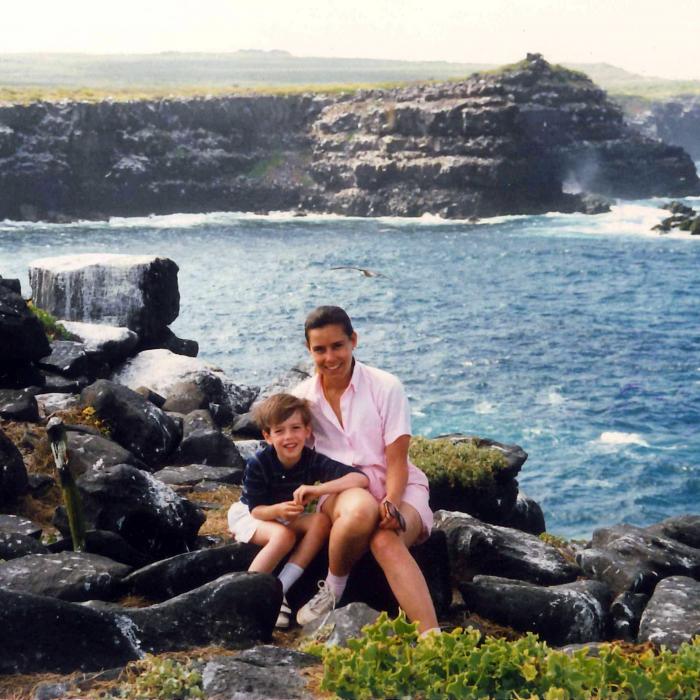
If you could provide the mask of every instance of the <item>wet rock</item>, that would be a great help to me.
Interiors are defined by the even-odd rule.
[[[88,530],[85,534],[85,552],[102,556],[132,568],[143,567],[151,561],[148,557],[131,546],[121,537],[113,532],[102,530]],[[63,538],[49,545],[48,551],[55,553],[73,550],[72,538]]]
[[[171,259],[152,256],[137,256],[114,254],[82,254],[39,259],[30,263],[29,276],[35,303],[58,318],[74,321],[94,322],[126,327],[147,338],[161,330],[177,318],[179,312],[178,267]]]
[[[162,601],[199,587],[228,573],[246,571],[259,550],[255,545],[243,543],[235,543],[217,547],[181,554],[154,563],[130,573],[123,581],[125,588],[131,592],[155,601]]]
[[[21,295],[19,281],[0,278],[0,364],[8,363],[12,361],[29,362],[40,358],[49,353],[49,343],[41,323],[28,307]]]
[[[472,583],[460,583],[459,588],[466,606],[470,611],[502,625],[506,625],[523,632],[529,631],[537,634],[548,643],[557,646],[576,643],[601,641],[606,638],[608,615],[612,594],[607,585],[594,581],[582,581],[546,587],[527,582],[491,576],[476,576]]]
[[[569,561],[555,548],[532,535],[508,528],[484,523],[468,515],[458,512],[438,511],[435,515],[435,528],[446,533],[452,577],[459,583],[466,583],[476,574],[496,575],[546,585],[564,584],[573,581],[581,572],[577,565]]]
[[[77,337],[82,344],[87,355],[100,358],[105,362],[112,365],[125,359],[134,351],[138,342],[138,334],[126,327],[61,320],[60,322],[68,332]]]
[[[214,484],[216,489],[225,484],[242,484],[243,469],[236,467],[220,467],[198,464],[192,464],[179,467],[167,467],[154,473],[154,477],[171,486],[178,487],[186,486],[191,487],[206,481]]]
[[[134,548],[153,557],[173,555],[187,550],[205,519],[201,510],[188,500],[179,496],[169,487],[148,473],[126,464],[88,470],[76,480],[80,493],[87,528],[116,532]],[[67,519],[62,505],[56,511],[54,522],[63,534],[68,534]]]
[[[668,538],[679,542],[693,548],[700,549],[700,515],[681,515],[672,517],[643,529],[650,534]]]
[[[700,582],[684,576],[672,576],[661,581],[657,586],[642,616],[639,629],[638,643],[649,641],[657,645],[664,645],[675,652],[682,643],[691,641],[693,637],[700,634]]]
[[[210,700],[231,700],[235,698],[245,698],[249,700],[310,700],[315,696],[306,689],[306,682],[299,670],[319,664],[319,658],[297,651],[271,646],[260,646],[245,651],[236,657],[217,657],[208,662],[203,669],[203,687],[206,697]]]
[[[122,446],[102,435],[95,435],[68,430],[67,434],[69,466],[73,475],[77,477],[93,467],[99,469],[115,466],[119,464],[127,464],[142,469],[147,469],[147,465]]]
[[[0,588],[0,627],[3,631],[3,652],[0,656],[0,674],[42,672],[70,673],[77,670],[89,671],[120,666],[141,656],[131,632],[129,621],[82,605],[28,593],[12,591]]]
[[[54,554],[32,554],[6,562],[0,569],[0,588],[39,595],[53,597],[69,601],[83,601],[95,598],[110,599],[118,594],[120,581],[132,569],[102,556],[79,552],[61,552]]]
[[[31,554],[46,554],[49,550],[35,538],[25,535],[14,533],[6,533],[0,532],[0,560],[11,560]]]
[[[42,532],[41,526],[28,519],[13,515],[0,514],[0,533],[19,534],[28,536],[38,540],[41,536]]]
[[[29,387],[29,388],[14,390],[8,389],[0,390],[0,417],[10,420],[17,421],[37,422],[39,418],[38,406],[36,401],[35,396],[39,391],[37,387]]]
[[[200,646],[218,645],[230,648],[244,648],[260,642],[266,642],[270,640],[282,598],[281,585],[277,579],[271,575],[242,572],[227,574],[198,588],[161,603],[145,608],[120,608],[120,614],[130,619],[135,627],[135,634],[143,651],[155,653],[188,649]]]
[[[375,622],[380,613],[366,604],[360,602],[356,602],[337,608],[328,615],[320,618],[304,626],[303,635],[322,642],[327,646],[347,646],[347,640],[362,636],[362,628]]]
[[[0,429],[0,503],[11,503],[24,494],[29,490],[27,471],[21,454],[12,441]]]
[[[626,591],[650,594],[660,579],[676,575],[687,575],[696,578],[700,577],[700,549],[688,546],[677,540],[653,534],[643,528],[627,525],[620,525],[615,527],[596,530],[593,535],[591,548],[583,550],[576,557],[586,576],[606,582],[618,594]]]
[[[93,407],[99,418],[109,426],[113,439],[151,467],[158,467],[176,447],[180,438],[177,423],[164,412],[127,387],[105,380],[99,380],[82,391],[80,400],[84,405]]]
[[[612,634],[613,638],[622,639],[629,642],[636,641],[640,620],[649,599],[649,595],[626,592],[617,596],[613,602],[610,609],[611,616]]]
[[[87,355],[84,344],[80,342],[64,340],[53,340],[51,344],[51,352],[38,361],[38,365],[45,370],[73,378],[85,375],[92,376],[95,364]]]

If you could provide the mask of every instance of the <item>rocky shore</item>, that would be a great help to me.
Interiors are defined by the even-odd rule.
[[[0,107],[0,219],[60,221],[182,212],[292,210],[366,216],[436,214],[450,219],[554,211],[604,212],[607,197],[683,196],[700,193],[700,184],[691,158],[682,149],[642,135],[626,124],[621,110],[583,74],[550,65],[539,54],[530,54],[525,61],[496,72],[474,75],[462,81],[334,95],[240,96],[152,101],[84,103],[40,103]]]
[[[270,644],[282,590],[275,577],[245,572],[257,547],[230,542],[221,523],[217,531],[211,524],[237,496],[245,458],[260,445],[247,413],[255,399],[299,382],[309,371],[303,365],[288,371],[264,389],[242,386],[197,358],[194,341],[178,339],[167,329],[180,310],[176,263],[167,259],[136,256],[96,255],[41,259],[30,265],[33,302],[60,317],[75,339],[52,341],[20,295],[19,281],[0,278],[0,591],[3,639],[0,674],[85,672],[76,681],[39,685],[33,698],[65,697],[146,654],[216,647],[248,650],[208,661],[203,670],[206,698],[233,697],[247,689],[261,697],[309,697],[302,674],[314,658]],[[674,648],[700,634],[700,514],[681,515],[644,528],[625,524],[595,531],[590,542],[565,542],[546,535],[542,508],[519,490],[517,477],[528,456],[520,446],[455,434],[445,439],[496,448],[504,462],[490,490],[432,483],[432,504],[437,516],[430,540],[414,549],[443,624],[507,626],[512,635],[532,631],[553,646],[590,645],[614,639]],[[325,626],[326,643],[343,643],[382,610],[396,612],[396,603],[370,554],[355,567],[345,597]],[[74,551],[69,521],[56,481],[46,428],[49,417],[62,419],[66,429],[68,466],[82,501],[86,532],[83,551]],[[327,566],[320,556],[289,595],[293,608],[306,601]]]

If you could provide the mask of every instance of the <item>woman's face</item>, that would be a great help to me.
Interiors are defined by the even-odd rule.
[[[331,324],[320,328],[312,329],[308,332],[308,338],[307,345],[317,370],[326,379],[339,379],[351,376],[352,366],[353,351],[357,343],[357,334],[353,332],[351,336],[347,335],[341,325]]]

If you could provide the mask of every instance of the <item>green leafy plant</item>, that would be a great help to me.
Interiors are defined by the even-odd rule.
[[[448,439],[429,439],[416,435],[411,441],[409,455],[411,459],[426,475],[431,483],[446,482],[451,486],[478,487],[487,488],[492,485],[495,474],[507,464],[506,458],[499,449],[479,447],[474,440],[455,444]]]
[[[48,312],[34,305],[33,301],[28,301],[27,306],[40,321],[49,340],[72,340],[76,337],[67,331],[64,326],[58,323],[57,319]]]
[[[580,698],[696,700],[700,692],[700,637],[690,644],[683,644],[676,653],[663,649],[657,653],[649,647],[639,651],[612,644],[601,645],[595,657],[585,648],[569,654],[551,649],[531,633],[515,641],[482,636],[477,630],[458,628],[449,633],[419,638],[416,625],[408,623],[403,613],[392,621],[384,612],[375,623],[363,629],[363,637],[349,641],[348,648],[309,646],[307,650],[322,657],[324,664],[324,675],[321,688],[343,698],[362,700],[378,698],[487,700],[491,698],[502,700],[576,700]]]
[[[143,659],[129,664],[128,671],[132,678],[121,686],[119,690],[121,697],[133,699],[164,700],[181,700],[193,698],[204,698],[201,673],[195,669],[192,661],[188,660],[184,663],[170,658],[160,658],[147,654]]]

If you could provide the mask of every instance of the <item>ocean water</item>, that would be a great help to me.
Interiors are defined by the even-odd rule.
[[[180,266],[181,315],[172,327],[178,335],[199,340],[201,357],[222,368],[238,382],[261,385],[305,356],[302,327],[305,314],[317,304],[335,303],[349,310],[359,335],[358,358],[397,374],[406,386],[412,406],[414,432],[431,436],[459,430],[521,445],[530,455],[519,478],[521,489],[544,507],[548,531],[571,537],[588,537],[594,528],[624,521],[641,525],[686,512],[700,513],[700,238],[681,233],[662,235],[649,231],[665,215],[658,200],[619,203],[610,214],[499,217],[476,224],[435,219],[360,219],[326,216],[296,218],[285,214],[265,216],[223,213],[123,219],[62,225],[0,222],[0,275],[21,278],[24,295],[29,297],[28,262],[44,256],[91,252],[148,253],[171,257]],[[369,278],[354,270],[331,268],[344,265],[373,269],[382,275]],[[700,207],[700,197],[684,201]]]

